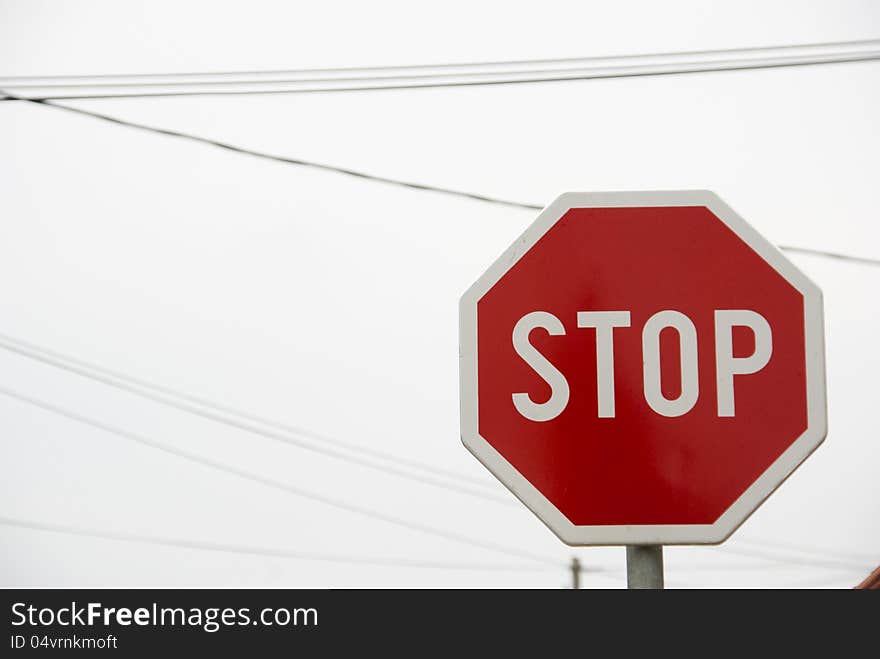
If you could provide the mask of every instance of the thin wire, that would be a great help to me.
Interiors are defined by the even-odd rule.
[[[225,95],[332,92],[497,85],[569,81],[602,78],[618,78],[774,68],[876,60],[880,58],[880,41],[853,42],[868,49],[861,52],[827,52],[814,55],[772,56],[761,59],[740,57],[724,61],[713,59],[691,62],[651,62],[627,66],[614,65],[596,66],[596,61],[630,61],[635,58],[648,59],[665,55],[637,55],[620,58],[598,58],[581,60],[593,62],[592,67],[576,69],[529,70],[490,72],[485,70],[474,72],[434,73],[363,77],[284,80],[266,82],[242,81],[233,82],[125,83],[66,84],[61,87],[122,88],[132,85],[143,88],[155,86],[165,89],[176,86],[195,87],[213,85],[215,90],[124,92],[93,94],[36,94],[26,97],[34,100],[120,98],[159,96]],[[220,85],[251,85],[250,90],[217,89]],[[17,89],[26,89],[34,85],[5,82],[5,86]],[[780,49],[764,49],[765,53],[789,50],[798,46],[790,46]],[[713,57],[738,51],[709,51]],[[252,85],[276,85],[270,89],[254,89]],[[672,57],[694,57],[694,53],[681,53]],[[277,89],[283,84],[299,85],[295,88]],[[54,86],[50,84],[36,86],[39,90]],[[21,94],[14,98],[11,94],[7,100],[21,100]]]
[[[831,587],[836,589],[843,588],[853,587],[852,582],[847,581],[844,585],[841,585],[842,577],[838,576],[830,576],[823,579],[816,580],[812,579],[806,581],[802,580],[793,582],[786,583],[784,587],[788,589],[821,588]]]
[[[5,335],[0,333],[0,348],[156,402],[229,426],[337,459],[419,482],[499,503],[515,505],[513,500],[448,483],[420,474],[416,474],[348,455],[321,445],[329,444],[353,451],[358,451],[411,468],[415,468],[483,486],[494,486],[491,481],[476,479],[419,462],[397,457],[391,454],[345,442],[301,427],[291,426],[222,405],[212,401],[89,363],[77,358]],[[295,436],[307,437],[320,443],[318,445],[305,442]],[[259,425],[271,427],[276,430],[267,430]]]
[[[865,568],[865,564],[852,562],[848,560],[828,559],[819,560],[793,556],[784,557],[770,552],[727,545],[712,547],[716,551],[749,557],[754,557],[789,565],[797,565],[835,569],[842,569],[862,572]]]
[[[12,527],[106,540],[163,546],[213,552],[354,565],[366,565],[412,569],[430,569],[476,571],[545,571],[565,566],[541,567],[528,565],[462,562],[380,557],[367,557],[360,555],[333,554],[302,552],[248,545],[209,542],[159,536],[151,536],[121,532],[112,532],[91,528],[0,516],[0,525]],[[775,561],[769,565],[755,564],[730,566],[694,565],[675,566],[674,573],[712,570],[735,571],[759,570],[767,568],[777,569],[781,566]],[[623,570],[619,569],[584,565],[580,572],[590,575],[623,575]]]
[[[285,157],[245,148],[219,141],[173,130],[160,128],[134,122],[83,109],[44,100],[21,98],[12,96],[14,99],[60,109],[131,128],[210,145],[237,153],[278,162],[323,170],[367,180],[423,191],[433,192],[527,210],[542,210],[544,205],[520,202],[438,186],[410,182],[371,174],[351,169],[304,160]],[[780,246],[782,250],[832,258],[874,266],[880,266],[880,259],[876,259],[790,246]],[[1,89],[0,93],[9,94]]]
[[[779,248],[786,251],[828,258],[859,263],[866,265],[880,266],[880,259],[874,258],[853,256],[836,252],[807,248],[783,245],[780,245]]]
[[[781,46],[746,47],[695,51],[669,51],[649,53],[582,57],[536,59],[402,65],[383,65],[368,67],[333,67],[267,70],[248,70],[170,73],[122,74],[76,74],[45,76],[10,76],[0,78],[0,85],[18,81],[46,81],[76,79],[90,79],[135,78],[152,79],[166,77],[203,77],[236,75],[259,76],[346,73],[375,73],[391,71],[432,70],[451,70],[484,67],[506,67],[511,66],[581,64],[597,61],[689,56],[700,57],[718,55],[754,53],[759,52],[822,49],[836,49],[867,46],[880,43],[879,39],[869,39],[840,42],[819,42]]]
[[[49,532],[108,540],[182,548],[195,550],[311,561],[356,565],[366,565],[403,568],[494,571],[545,571],[553,568],[528,565],[436,561],[399,558],[369,557],[358,555],[330,554],[301,552],[247,545],[208,542],[166,537],[149,536],[129,533],[111,532],[75,526],[58,524],[0,516],[0,525]]]
[[[763,60],[745,60],[698,62],[673,70],[657,70],[665,65],[654,63],[628,67],[535,69],[490,72],[483,70],[448,73],[427,73],[419,75],[396,75],[318,78],[285,78],[266,80],[228,79],[188,81],[136,82],[90,82],[10,83],[4,80],[0,83],[17,90],[39,89],[118,88],[165,88],[186,87],[193,88],[229,85],[243,86],[264,84],[285,85],[312,85],[301,89],[256,89],[240,90],[239,93],[318,91],[358,91],[368,89],[436,87],[481,84],[501,84],[515,82],[542,82],[578,80],[600,77],[623,77],[705,71],[707,65],[712,65],[711,71],[728,70],[732,67],[761,68],[772,66],[785,66],[873,60],[880,58],[880,53],[873,49],[865,53],[832,54],[809,59],[799,56]],[[224,93],[229,90],[213,89],[209,93]],[[153,95],[153,92],[143,92],[138,95]],[[135,75],[126,80],[138,80]],[[523,75],[532,76],[527,78],[515,78]],[[481,79],[494,75],[495,79]],[[874,48],[880,48],[879,40]]]
[[[854,553],[849,552],[845,553],[824,548],[814,547],[792,542],[769,541],[757,539],[738,537],[736,541],[737,545],[744,544],[778,551],[789,552],[797,552],[803,554],[809,554],[825,558],[841,559],[867,563],[870,562],[876,562],[880,557],[880,551],[873,555]]]
[[[237,153],[288,164],[303,166],[408,188],[419,190],[437,192],[487,202],[533,210],[542,207],[457,190],[410,182],[378,176],[347,168],[287,157],[257,151],[214,140],[172,130],[145,125],[82,109],[43,100],[21,98],[12,96],[17,100],[48,106],[91,117],[119,125],[206,144]],[[8,93],[0,89],[0,93]]]
[[[358,452],[420,470],[482,486],[494,486],[495,483],[486,479],[471,477],[455,471],[443,469],[430,464],[407,458],[350,442],[346,442],[299,426],[294,426],[238,409],[124,373],[91,363],[81,359],[0,333],[0,347],[6,347],[30,358],[37,359],[39,354],[57,361],[63,361],[74,366],[145,389],[151,390],[242,418],[296,435],[307,437],[348,450]],[[54,366],[59,366],[53,361],[41,360]]]
[[[172,81],[156,82],[118,82],[76,83],[66,82],[35,84],[30,83],[18,84],[1,83],[16,90],[60,88],[66,89],[89,88],[154,88],[185,87],[196,88],[222,85],[291,84],[309,84],[314,86],[301,89],[285,90],[266,90],[256,89],[240,90],[239,93],[318,91],[357,91],[369,89],[402,88],[420,88],[424,86],[442,86],[476,84],[486,84],[514,82],[536,82],[583,79],[587,72],[582,69],[563,68],[550,70],[528,70],[528,74],[536,76],[526,80],[476,80],[491,74],[484,71],[397,76],[340,77],[320,78],[285,78],[260,81],[242,79],[177,82]],[[501,71],[493,74],[511,76],[522,75],[523,71]],[[209,90],[209,93],[225,93],[226,90]],[[598,77],[594,69],[590,69],[590,77]],[[872,53],[870,60],[879,57]],[[786,58],[790,60],[797,59],[800,63],[802,58]],[[855,57],[864,58],[865,54],[860,54]],[[813,63],[828,63],[827,59],[822,61]],[[327,89],[326,85],[338,85]],[[154,95],[147,92],[138,95]],[[399,83],[390,86],[391,81]],[[600,77],[619,77],[606,75]],[[435,85],[432,81],[441,81]]]
[[[341,500],[330,497],[266,477],[161,443],[123,429],[84,416],[77,413],[31,397],[1,386],[0,393],[42,409],[143,445],[209,468],[288,493],[298,497],[315,501],[334,508],[410,530],[483,549],[557,566],[558,562],[539,555],[511,548],[490,542],[477,540],[465,535],[397,517]]]

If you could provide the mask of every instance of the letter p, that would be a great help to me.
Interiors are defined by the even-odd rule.
[[[745,375],[757,373],[769,362],[772,352],[772,333],[768,322],[762,315],[750,310],[715,310],[715,337],[717,408],[719,417],[735,417],[734,375]],[[735,325],[751,328],[755,339],[755,351],[750,357],[733,357],[732,329]]]

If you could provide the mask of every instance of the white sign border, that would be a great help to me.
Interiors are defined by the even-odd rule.
[[[683,190],[679,191],[565,192],[544,209],[521,235],[462,296],[459,309],[460,413],[461,440],[467,449],[566,544],[574,546],[599,545],[718,544],[727,539],[794,471],[824,440],[827,432],[823,306],[821,290],[770,243],[710,190]],[[479,434],[478,401],[477,302],[570,208],[635,207],[668,207],[673,206],[705,206],[804,296],[807,399],[807,429],[714,523],[698,525],[632,525],[576,526]]]

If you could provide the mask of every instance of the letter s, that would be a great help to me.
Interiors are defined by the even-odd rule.
[[[545,403],[534,403],[527,393],[513,393],[512,398],[515,407],[520,414],[531,421],[542,422],[551,420],[560,415],[567,405],[569,398],[569,385],[563,374],[546,359],[529,341],[529,335],[533,329],[540,327],[553,336],[565,334],[564,326],[558,318],[548,312],[534,311],[523,316],[516,324],[513,330],[512,340],[515,351],[551,388],[551,396]]]

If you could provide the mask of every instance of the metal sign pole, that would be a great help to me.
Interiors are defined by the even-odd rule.
[[[663,559],[663,550],[662,545],[628,545],[626,549],[627,563],[627,583],[629,589],[664,589]]]

